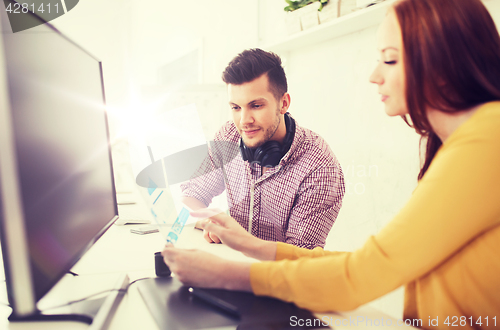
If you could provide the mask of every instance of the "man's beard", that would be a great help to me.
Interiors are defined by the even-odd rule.
[[[280,111],[278,108],[276,114],[276,119],[273,125],[267,128],[265,132],[264,131],[264,135],[263,139],[256,144],[254,145],[249,145],[245,139],[244,137],[243,140],[246,146],[250,148],[255,149],[261,146],[270,140],[274,135],[277,130],[280,123]]]

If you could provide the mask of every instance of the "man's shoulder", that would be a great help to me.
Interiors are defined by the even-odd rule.
[[[319,162],[325,162],[325,165],[335,163],[336,159],[335,155],[331,149],[326,141],[317,133],[307,128],[297,126],[297,142],[296,157],[308,157],[316,159]]]
[[[330,147],[323,137],[317,133],[313,131],[308,128],[302,127],[298,127],[299,134],[302,136],[301,147],[308,151],[313,152],[322,153],[326,155],[335,157]]]
[[[324,139],[317,133],[309,129],[304,127],[298,126],[298,131],[302,131],[303,139],[303,143],[305,143],[312,146],[320,146],[324,145],[328,146],[328,145]]]

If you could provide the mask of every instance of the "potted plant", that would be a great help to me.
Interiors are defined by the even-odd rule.
[[[288,33],[291,34],[310,28],[310,27],[318,25],[319,23],[318,11],[322,10],[324,5],[328,3],[328,0],[286,0],[287,6],[283,9],[287,12],[286,21]]]
[[[309,28],[328,21],[338,17],[340,10],[340,0],[285,0],[287,6],[283,8],[287,15],[286,21],[288,33],[292,34]],[[354,0],[343,0],[346,1],[356,1]]]

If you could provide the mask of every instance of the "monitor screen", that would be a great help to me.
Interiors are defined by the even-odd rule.
[[[101,66],[99,61],[60,33],[47,23],[19,33],[2,32],[3,52],[4,94],[8,95],[8,110],[10,114],[10,126],[17,177],[17,186],[29,260],[30,277],[35,302],[49,291],[95,241],[116,219],[117,211],[107,123],[104,101],[104,93]],[[2,234],[2,250],[16,248],[6,232]],[[16,280],[7,272],[10,265],[6,264],[7,285]],[[14,264],[12,257],[6,257],[3,262]],[[1,221],[9,221],[4,213],[0,213]],[[10,291],[9,298],[16,299]],[[4,196],[10,192],[3,189]]]

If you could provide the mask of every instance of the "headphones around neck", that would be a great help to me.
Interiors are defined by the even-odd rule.
[[[245,145],[242,138],[240,141],[240,150],[243,160],[252,164],[256,163],[263,167],[267,167],[269,168],[278,165],[281,159],[289,150],[292,144],[295,132],[295,121],[287,112],[284,117],[286,129],[286,134],[282,145],[276,141],[268,141],[256,148],[250,148]]]

